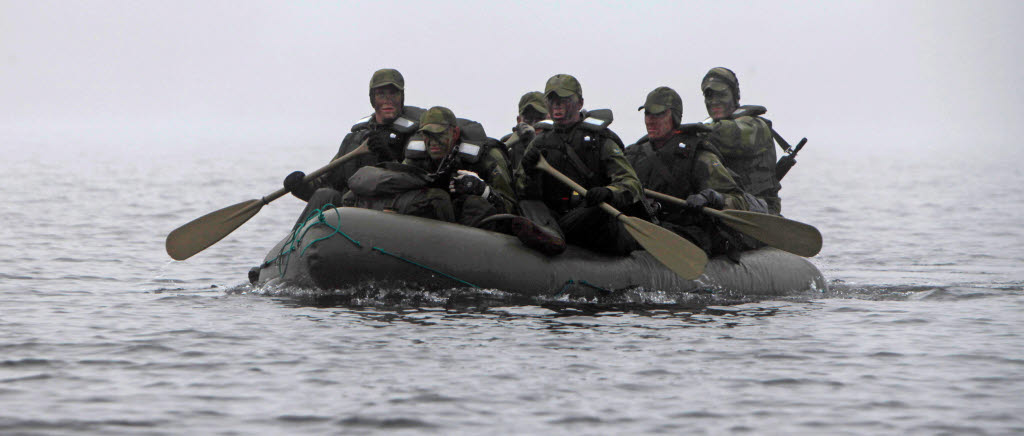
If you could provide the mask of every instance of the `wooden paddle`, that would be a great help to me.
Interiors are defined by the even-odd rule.
[[[656,259],[682,278],[689,280],[695,279],[701,275],[708,260],[704,251],[689,241],[670,231],[657,225],[641,219],[624,215],[612,206],[606,203],[601,203],[600,208],[622,222],[629,233],[640,245]],[[570,187],[581,195],[586,195],[587,190],[551,166],[544,158],[540,157],[536,168],[545,172]]]
[[[768,245],[804,257],[812,257],[819,253],[822,246],[822,236],[816,228],[810,225],[778,216],[747,211],[731,210],[719,210],[703,207],[702,212],[719,218],[725,224],[734,229]],[[645,193],[651,197],[684,206],[688,203],[684,200],[645,188]]]
[[[198,218],[172,231],[167,237],[165,246],[168,254],[175,260],[184,260],[213,245],[235,230],[259,212],[263,206],[275,200],[288,193],[286,189],[282,188],[265,197],[246,201],[221,209]],[[332,161],[325,166],[306,175],[302,182],[308,182],[341,165],[342,163],[369,152],[368,146],[364,143],[354,150]]]

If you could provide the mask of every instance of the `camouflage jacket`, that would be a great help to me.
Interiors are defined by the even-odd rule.
[[[775,175],[776,154],[770,126],[765,120],[757,116],[741,116],[739,117],[710,122],[714,141],[722,155],[722,163],[736,174],[736,180],[745,191],[765,201],[768,205],[770,211],[776,214],[781,213],[781,201],[778,195],[781,186]]]

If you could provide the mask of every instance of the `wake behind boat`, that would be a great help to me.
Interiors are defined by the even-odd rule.
[[[685,280],[669,270],[645,251],[636,251],[628,256],[608,256],[571,246],[561,255],[549,257],[527,248],[513,236],[451,223],[366,209],[341,207],[326,210],[289,235],[270,251],[261,266],[249,274],[254,285],[289,286],[327,290],[390,284],[416,289],[433,290],[467,287],[499,290],[522,296],[553,296],[579,286],[611,291],[635,288],[672,293],[706,291],[736,295],[780,296],[827,290],[827,283],[819,270],[804,258],[772,248],[763,248],[742,253],[738,263],[721,256],[711,259],[702,275],[695,280]]]

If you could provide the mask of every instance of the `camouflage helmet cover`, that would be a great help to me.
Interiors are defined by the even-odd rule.
[[[456,127],[457,125],[455,116],[451,110],[445,107],[435,106],[427,110],[420,118],[420,127],[419,131],[425,131],[431,133],[442,133],[451,127]]]
[[[709,70],[702,80],[701,85],[702,92],[710,88],[714,90],[721,91],[727,89],[731,89],[738,101],[740,93],[738,80],[736,76],[730,69],[722,67],[716,67]]]
[[[518,114],[522,116],[527,108],[531,108],[544,115],[548,114],[548,111],[544,94],[538,91],[532,91],[523,95],[519,101],[518,108]]]
[[[374,72],[374,73],[371,79],[369,87],[371,91],[376,88],[390,85],[395,87],[400,90],[404,91],[404,79],[400,72],[394,69],[381,69]]]
[[[653,115],[661,114],[668,109],[672,109],[672,115],[675,126],[681,122],[681,118],[683,111],[683,106],[680,95],[670,87],[662,86],[655,89],[648,94],[644,105],[639,107],[638,110],[642,110]]]
[[[578,80],[573,76],[566,74],[557,74],[548,79],[545,88],[544,95],[547,97],[554,93],[559,97],[568,97],[572,95],[576,95],[582,98],[582,88]]]

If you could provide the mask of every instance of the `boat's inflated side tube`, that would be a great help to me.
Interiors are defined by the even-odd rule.
[[[259,275],[259,284],[278,283],[295,286],[334,289],[392,282],[420,289],[440,289],[473,286],[525,295],[554,295],[574,282],[609,290],[636,288],[673,292],[691,292],[701,290],[723,291],[743,295],[788,295],[815,290],[824,291],[827,285],[820,271],[806,259],[774,249],[766,248],[742,253],[739,263],[723,258],[711,259],[702,277],[694,281],[681,279],[643,250],[624,257],[600,255],[577,247],[570,247],[561,255],[549,257],[524,247],[515,237],[451,223],[357,208],[339,208],[323,211],[323,221],[309,221],[294,244],[288,237],[269,253]]]

